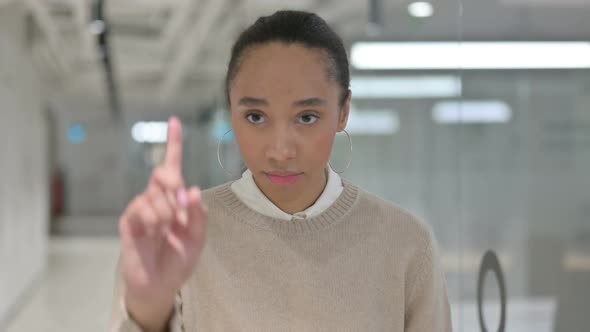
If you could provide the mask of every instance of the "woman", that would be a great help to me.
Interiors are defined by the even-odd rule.
[[[436,246],[429,227],[404,210],[371,194],[340,178],[328,165],[335,134],[345,129],[351,102],[347,56],[341,40],[322,19],[310,12],[282,11],[259,19],[241,34],[233,47],[226,80],[226,92],[231,111],[231,124],[248,170],[237,181],[201,192],[196,188],[185,189],[181,168],[181,127],[177,118],[170,119],[168,144],[164,165],[154,170],[146,191],[131,202],[120,220],[121,249],[112,325],[114,331],[438,331],[451,331],[450,313],[445,281]]]

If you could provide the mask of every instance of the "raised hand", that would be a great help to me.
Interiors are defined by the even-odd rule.
[[[164,328],[174,307],[174,298],[181,287],[191,274],[197,263],[204,244],[207,213],[201,199],[201,191],[197,188],[186,189],[182,173],[182,130],[180,120],[171,117],[168,126],[168,140],[164,164],[154,169],[146,191],[134,198],[128,205],[119,222],[119,231],[121,239],[121,250],[120,267],[125,283],[125,301],[130,315],[147,331],[158,331]]]

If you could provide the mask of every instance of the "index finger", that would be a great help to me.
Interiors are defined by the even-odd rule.
[[[168,128],[167,135],[168,137],[165,157],[164,164],[166,168],[170,168],[176,170],[180,172],[182,169],[182,129],[181,124],[179,119],[175,117],[170,117],[168,124]]]

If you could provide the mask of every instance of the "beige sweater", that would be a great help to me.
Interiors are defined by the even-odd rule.
[[[406,211],[343,180],[344,189],[337,201],[318,216],[300,221],[280,220],[269,218],[247,207],[232,191],[229,183],[203,192],[203,197],[209,209],[209,219],[206,242],[200,261],[193,274],[181,289],[175,317],[171,325],[172,330],[187,331],[405,331],[410,332],[451,331],[451,317],[444,274],[440,264],[439,254],[430,227]],[[122,304],[123,285],[118,275],[113,311],[112,331],[124,332],[139,331],[136,325],[126,314]]]

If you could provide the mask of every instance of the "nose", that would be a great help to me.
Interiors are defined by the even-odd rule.
[[[281,127],[274,130],[272,135],[267,139],[269,139],[266,151],[265,152],[266,156],[268,159],[277,163],[283,163],[290,160],[295,158],[296,154],[296,146],[294,134],[287,127]]]

